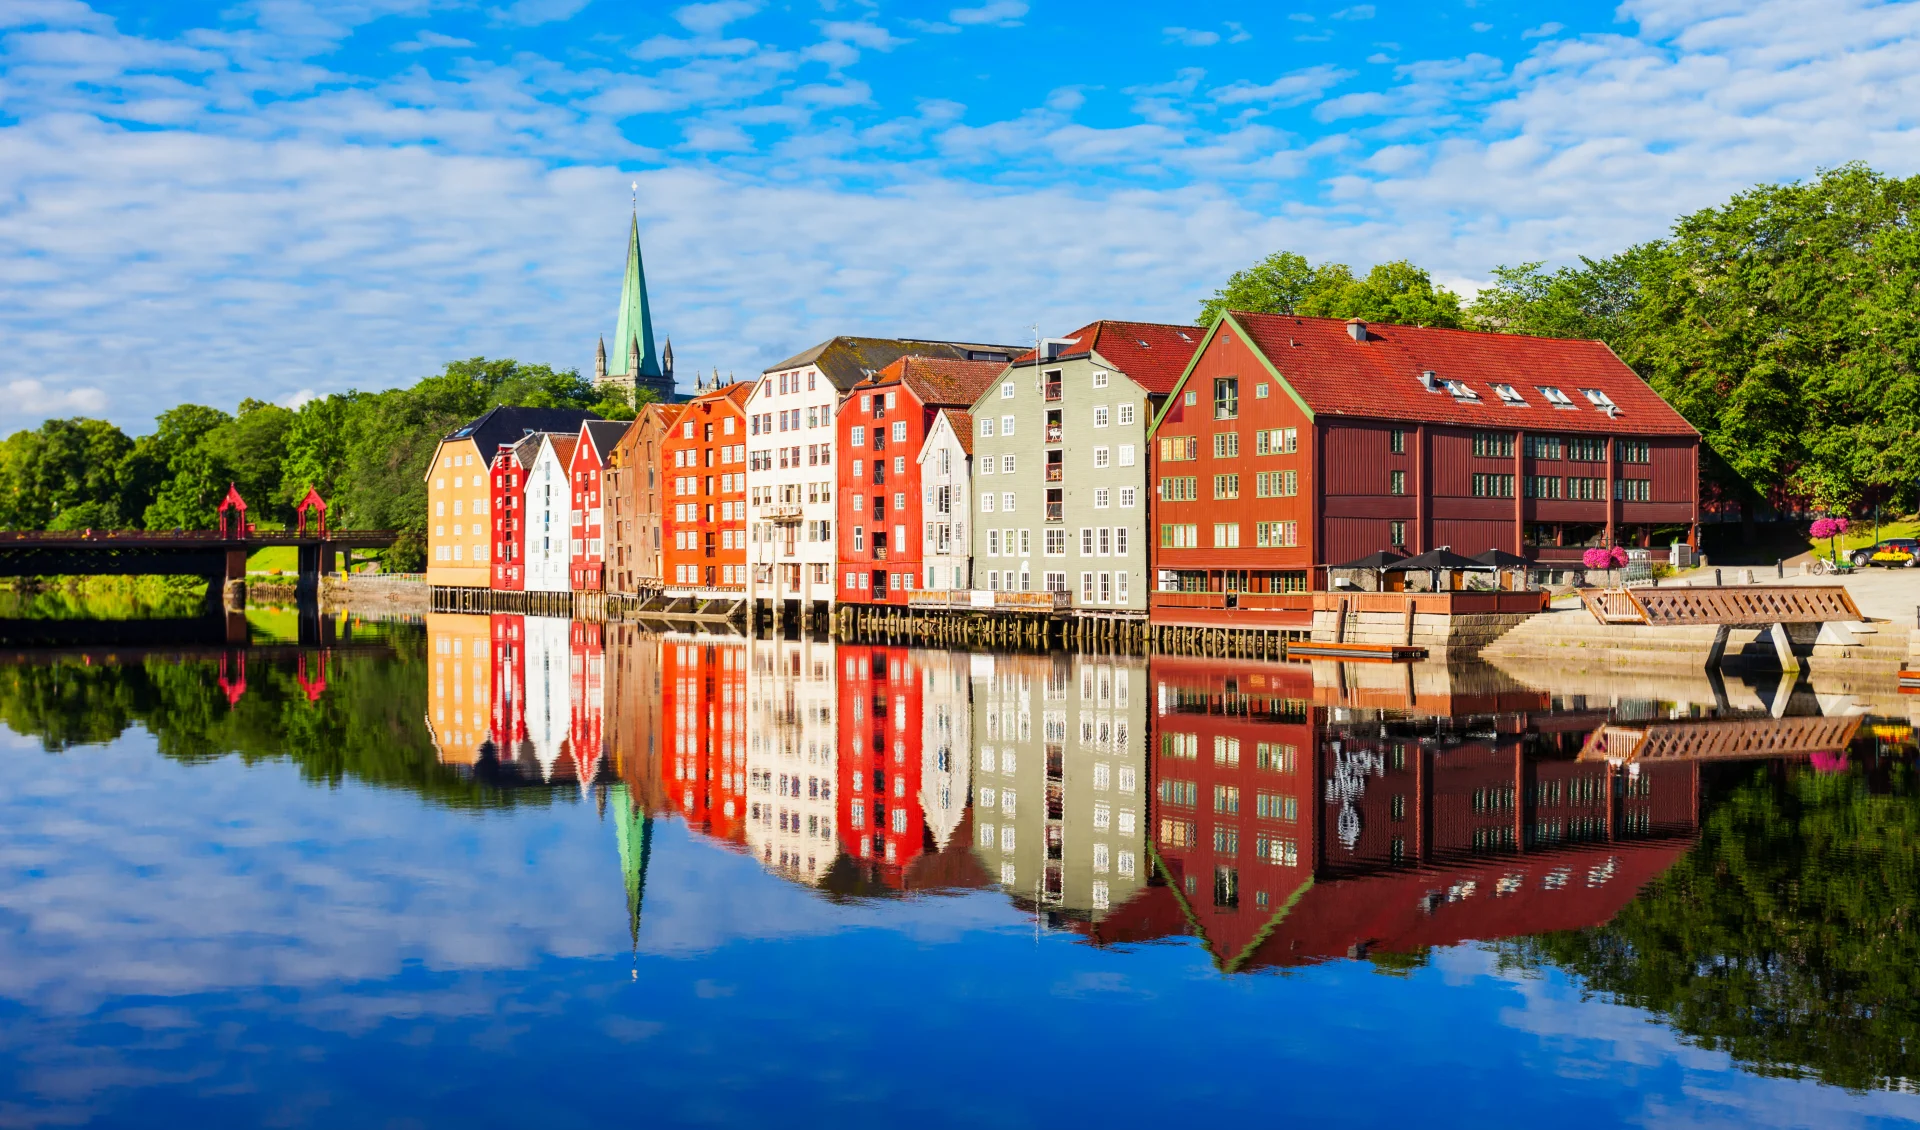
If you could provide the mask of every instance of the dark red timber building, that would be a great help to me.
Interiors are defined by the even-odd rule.
[[[503,591],[520,591],[524,589],[525,509],[526,480],[539,449],[541,437],[537,432],[528,434],[514,443],[500,443],[491,465],[490,501],[494,523],[492,534],[492,573],[490,588]]]
[[[1675,537],[1697,545],[1699,435],[1685,420],[1602,343],[1234,311],[1215,323],[1155,423],[1151,439],[1156,589],[1192,592],[1280,592],[1326,588],[1324,568],[1384,550],[1410,555],[1442,547],[1469,556],[1495,548],[1548,565],[1577,563],[1586,546],[1649,546]]]
[[[1102,930],[1116,939],[1145,937],[1157,923],[1190,922],[1224,969],[1235,970],[1306,962],[1603,924],[1687,849],[1698,827],[1700,765],[1696,759],[1622,765],[1582,755],[1607,712],[1549,713],[1547,695],[1514,687],[1388,705],[1377,692],[1370,707],[1317,682],[1312,667],[1156,656],[1148,673],[1156,705],[1149,736],[1154,791],[1148,831],[1158,881],[1117,910]]]
[[[853,387],[842,401],[835,420],[838,467],[837,599],[841,602],[903,605],[923,570],[921,526],[922,504],[920,450],[940,409],[966,410],[1008,366],[1001,361],[970,361],[910,356],[900,358]]]
[[[570,587],[575,591],[603,591],[606,587],[606,567],[611,528],[607,520],[607,472],[613,460],[613,452],[632,423],[625,421],[596,421],[582,422],[580,442],[575,445],[569,468],[571,501],[570,524]]]

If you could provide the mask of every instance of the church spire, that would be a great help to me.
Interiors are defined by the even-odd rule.
[[[595,372],[596,379],[604,379],[607,375],[607,355],[604,338],[602,336],[598,342],[596,351]]]
[[[640,246],[636,212],[631,221],[629,244],[615,337],[617,353],[612,361],[621,367],[611,370],[614,376],[659,378],[662,374],[659,356],[656,352]],[[632,342],[637,346],[639,360],[636,364],[631,361],[631,353],[619,349],[620,344]]]

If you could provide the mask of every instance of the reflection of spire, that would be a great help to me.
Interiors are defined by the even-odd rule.
[[[636,954],[646,873],[650,852],[652,819],[629,794],[626,783],[615,783],[611,789],[615,818],[615,831],[625,881],[631,942]]]

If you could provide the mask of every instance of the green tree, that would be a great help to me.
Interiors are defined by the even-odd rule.
[[[1297,253],[1281,251],[1230,277],[1227,284],[1201,305],[1201,321],[1207,325],[1227,310],[1342,318],[1357,317],[1381,323],[1453,327],[1461,326],[1463,317],[1459,296],[1442,288],[1436,288],[1427,272],[1403,260],[1375,265],[1364,277],[1356,277],[1348,265],[1328,262],[1315,267]]]
[[[35,430],[18,432],[0,444],[0,526],[16,529],[111,527],[121,524],[125,502],[121,480],[122,465],[134,444],[118,427],[100,419],[49,419]]]
[[[153,499],[143,514],[147,529],[207,529],[216,525],[216,509],[233,477],[216,446],[207,442],[233,419],[225,413],[205,406],[186,404],[161,413],[155,433],[136,446],[134,461],[144,474],[154,476]]]

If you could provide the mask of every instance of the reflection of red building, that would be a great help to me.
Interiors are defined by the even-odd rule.
[[[907,867],[926,849],[927,833],[919,801],[921,772],[922,686],[920,667],[906,648],[844,645],[837,649],[837,701],[840,747],[838,766],[840,793],[838,819],[844,851],[863,871],[894,888],[903,886]]]
[[[527,740],[525,689],[525,644],[524,617],[517,614],[494,614],[489,617],[490,624],[494,689],[491,706],[493,740],[498,748],[500,761],[513,760],[519,746]]]
[[[1157,705],[1149,747],[1155,785],[1149,833],[1163,884],[1143,892],[1101,931],[1118,939],[1144,935],[1178,918],[1193,922],[1218,961],[1233,969],[1601,924],[1684,851],[1698,820],[1697,766],[1689,762],[1632,767],[1572,760],[1600,717],[1515,713],[1426,717],[1399,711],[1339,721],[1317,704],[1312,668],[1156,657],[1150,671]]]
[[[661,717],[671,803],[689,825],[725,842],[744,843],[746,778],[745,687],[747,658],[744,639],[668,637],[661,646]]]
[[[604,754],[604,673],[603,624],[575,620],[570,623],[569,650],[569,747],[579,781],[593,781],[597,776]]]

